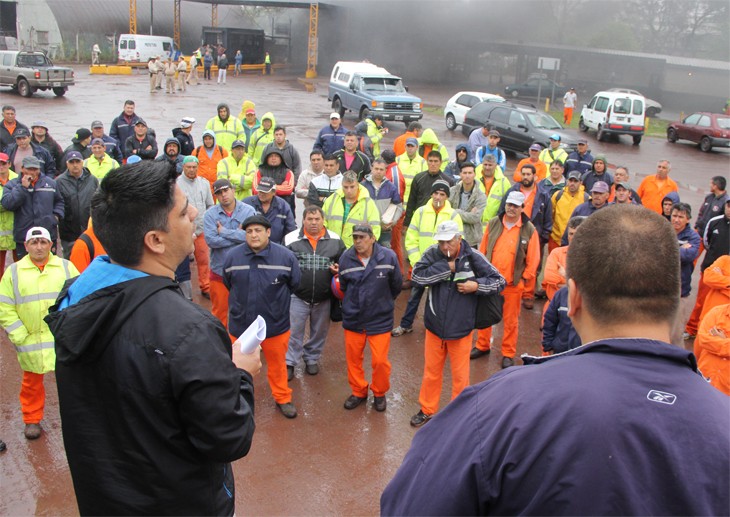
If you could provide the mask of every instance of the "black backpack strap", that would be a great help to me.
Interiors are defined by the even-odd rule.
[[[91,260],[95,259],[95,247],[93,241],[87,234],[83,233],[79,236],[79,240],[83,241],[87,246]]]

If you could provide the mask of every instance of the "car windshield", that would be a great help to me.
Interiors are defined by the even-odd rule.
[[[542,129],[562,129],[562,127],[554,118],[549,115],[542,113],[525,113],[531,123],[535,128]]]
[[[717,117],[717,124],[719,128],[724,129],[730,129],[730,118],[721,117]]]
[[[45,56],[41,54],[19,54],[17,60],[17,66],[22,67],[41,67],[46,66],[49,64]]]
[[[396,92],[401,93],[406,91],[400,79],[392,78],[364,78],[364,89],[368,91]]]

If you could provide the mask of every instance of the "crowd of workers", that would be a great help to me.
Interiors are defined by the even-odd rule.
[[[372,390],[374,410],[386,411],[391,371],[388,354],[391,338],[414,332],[414,322],[424,293],[425,361],[418,408],[409,423],[420,428],[438,411],[445,361],[450,361],[453,400],[469,385],[469,363],[492,352],[492,324],[479,324],[486,302],[500,301],[503,333],[500,349],[503,369],[515,366],[521,309],[533,310],[535,298],[546,297],[541,321],[543,356],[565,353],[582,345],[570,315],[566,270],[568,252],[578,228],[594,215],[620,205],[639,205],[666,218],[676,235],[681,270],[681,298],[670,339],[675,346],[693,346],[701,371],[714,386],[730,396],[730,204],[726,177],[716,175],[692,225],[692,207],[680,201],[677,184],[670,177],[671,164],[666,159],[634,189],[626,165],[610,171],[606,156],[592,156],[583,138],[573,151],[563,149],[557,133],[546,150],[536,143],[510,174],[498,131],[488,127],[475,129],[467,143],[456,145],[453,161],[433,130],[415,122],[387,148],[382,139],[389,132],[378,114],[347,130],[334,112],[314,140],[307,167],[272,112],[257,118],[255,103],[245,100],[237,117],[227,104],[220,104],[195,145],[195,118],[185,116],[159,148],[157,136],[128,100],[107,131],[99,119],[77,130],[70,145],[63,150],[43,121],[21,124],[12,106],[3,106],[0,127],[0,274],[0,322],[17,352],[23,375],[20,397],[26,439],[41,437],[44,402],[43,374],[56,369],[56,360],[71,365],[83,351],[61,349],[43,318],[68,280],[89,269],[68,303],[73,304],[100,288],[138,275],[114,270],[105,256],[115,218],[132,216],[119,206],[120,213],[91,218],[96,199],[111,171],[169,167],[193,228],[193,251],[173,266],[176,285],[192,301],[191,263],[196,263],[198,287],[233,342],[259,315],[266,321],[266,338],[262,344],[272,396],[284,417],[297,417],[289,382],[302,362],[306,375],[317,375],[331,321],[342,321],[350,391],[343,407],[350,411],[367,401]],[[406,309],[396,326],[393,303],[402,290],[410,290]],[[114,262],[135,265],[134,250],[118,244]],[[704,249],[697,297],[690,298],[692,273]],[[363,365],[366,344],[371,351],[372,379],[368,382]],[[161,238],[150,248],[170,246]]]
[[[347,130],[335,112],[314,141],[307,168],[270,111],[258,119],[253,101],[244,101],[237,117],[222,103],[202,131],[202,145],[194,145],[195,118],[184,116],[158,152],[157,137],[129,100],[106,132],[102,120],[78,129],[70,145],[62,150],[42,121],[26,126],[15,119],[15,108],[4,105],[0,136],[0,182],[3,186],[0,217],[1,260],[10,250],[16,263],[25,256],[29,230],[44,227],[50,238],[49,253],[57,253],[73,263],[67,272],[82,271],[105,250],[89,222],[91,198],[106,174],[122,165],[149,159],[173,165],[179,175],[177,183],[195,209],[194,256],[200,293],[211,300],[213,313],[235,338],[261,313],[269,326],[265,350],[274,400],[287,418],[297,416],[287,383],[302,360],[307,374],[316,375],[331,321],[343,321],[352,396],[344,404],[349,410],[367,400],[368,385],[375,395],[375,408],[384,411],[390,367],[387,357],[391,338],[410,333],[424,292],[431,291],[426,311],[426,362],[419,410],[410,423],[419,427],[437,411],[444,357],[450,356],[454,398],[468,385],[469,362],[492,352],[492,327],[476,329],[472,320],[453,317],[464,309],[450,302],[432,316],[442,323],[437,331],[428,316],[434,307],[432,277],[417,274],[418,266],[432,245],[456,239],[472,252],[471,268],[485,259],[488,271],[459,287],[459,292],[500,292],[503,302],[502,368],[515,365],[521,305],[531,311],[536,297],[546,297],[541,325],[545,355],[572,349],[582,344],[567,315],[566,258],[572,237],[584,219],[599,210],[622,204],[641,205],[666,217],[676,230],[682,263],[682,305],[671,339],[676,346],[692,338],[702,369],[716,387],[730,394],[724,341],[727,335],[722,311],[712,309],[730,302],[728,251],[730,205],[725,176],[716,176],[692,226],[692,207],[681,202],[666,159],[634,189],[626,165],[609,172],[606,156],[590,154],[586,139],[579,140],[576,151],[564,150],[556,133],[546,149],[535,143],[510,175],[498,131],[485,127],[474,130],[467,144],[457,144],[453,161],[433,130],[415,122],[387,148],[381,143],[388,130],[378,114]],[[21,395],[26,425],[37,426],[42,412],[24,408],[42,404],[42,373],[53,369],[52,361],[36,365],[23,358],[51,356],[53,341],[42,321],[22,322],[17,303],[0,303],[4,326],[15,345],[27,376]],[[257,281],[249,280],[250,264],[230,266],[231,251],[243,243],[254,251],[275,244],[292,252],[266,256],[267,268],[256,267]],[[190,263],[187,259],[177,267],[176,278],[187,298],[192,299]],[[401,289],[411,289],[406,309],[396,327],[391,303]],[[249,242],[245,222],[256,213],[264,230],[256,246]],[[690,308],[691,274],[704,248],[699,287],[694,306]],[[373,355],[373,384],[363,379],[362,358],[366,341]],[[29,304],[51,304],[60,284]],[[378,265],[361,272],[355,265],[370,253]],[[297,198],[305,205],[299,228],[295,216]],[[13,267],[6,289],[21,281]],[[375,273],[389,281],[381,285],[367,276]],[[356,249],[349,268],[338,266]],[[273,282],[278,291],[253,288]],[[440,347],[448,353],[437,357],[427,353]],[[245,269],[231,276],[230,267]],[[278,274],[281,267],[292,276]]]

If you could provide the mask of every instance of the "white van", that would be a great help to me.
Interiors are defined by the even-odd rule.
[[[119,62],[145,63],[151,58],[159,57],[163,59],[169,59],[174,56],[175,52],[174,42],[172,38],[161,36],[130,34],[123,34],[119,36],[118,49],[118,58]]]
[[[609,135],[620,135],[624,134],[632,136],[634,145],[639,145],[644,134],[646,101],[643,96],[634,94],[612,91],[602,91],[595,94],[589,103],[583,106],[579,122],[579,129],[585,132],[592,128],[597,131],[597,140],[602,141]]]

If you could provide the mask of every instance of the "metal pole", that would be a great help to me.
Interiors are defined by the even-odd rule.
[[[79,38],[79,34],[77,31],[76,36],[76,57],[77,63],[80,63],[80,57]]]
[[[153,35],[153,26],[154,8],[154,0],[150,0],[150,35]]]

